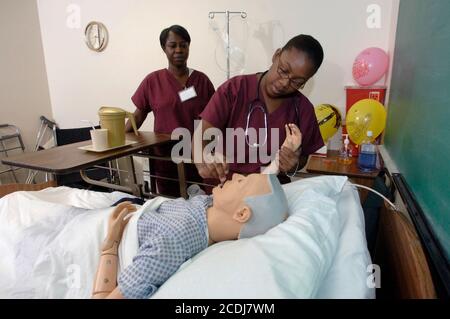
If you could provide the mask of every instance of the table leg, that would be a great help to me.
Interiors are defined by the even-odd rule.
[[[130,186],[123,186],[115,184],[100,181],[89,178],[86,174],[84,170],[80,170],[80,174],[83,180],[90,184],[125,192],[131,193],[134,195],[142,198],[143,196],[141,185],[137,183],[135,168],[132,156],[127,156],[124,161],[125,169],[128,173],[128,177],[126,182],[130,182]]]

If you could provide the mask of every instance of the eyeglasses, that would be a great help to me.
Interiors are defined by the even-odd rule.
[[[290,87],[296,90],[300,89],[304,89],[303,88],[306,83],[306,81],[304,80],[299,80],[301,79],[296,80],[292,79],[285,67],[281,65],[281,58],[279,54],[278,59],[278,61],[277,72],[282,79],[288,79],[288,83]]]

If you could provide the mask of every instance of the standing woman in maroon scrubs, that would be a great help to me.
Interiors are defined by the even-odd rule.
[[[214,92],[214,86],[206,75],[199,71],[188,68],[187,63],[191,38],[186,29],[178,25],[173,25],[163,30],[160,35],[160,45],[167,57],[168,67],[151,73],[145,77],[133,96],[132,100],[136,107],[134,114],[137,126],[139,129],[149,113],[153,112],[155,117],[154,132],[171,134],[173,130],[179,127],[188,128],[192,135],[194,128],[194,120],[198,118]],[[150,164],[154,169],[156,175],[172,178],[178,178],[176,165],[172,162],[166,161],[151,160]],[[179,182],[157,179],[158,192],[169,196],[180,197]],[[202,181],[193,165],[185,165],[186,171],[186,179],[192,181]],[[166,145],[153,150],[152,154],[170,157],[172,145]],[[132,131],[131,124],[127,123],[127,132]]]
[[[237,137],[238,141],[234,145],[234,157],[227,156],[229,163],[210,163],[200,162],[194,157],[199,174],[209,183],[214,183],[222,182],[233,173],[248,174],[261,172],[261,168],[270,163],[263,163],[259,157],[255,163],[249,160],[250,148],[266,147],[270,154],[271,144],[275,142],[272,138],[272,129],[278,129],[278,147],[282,145],[286,137],[285,124],[294,123],[300,129],[302,136],[302,145],[295,151],[283,146],[279,152],[279,163],[280,173],[278,177],[282,183],[290,182],[289,175],[293,174],[305,165],[309,155],[313,153],[324,145],[319,128],[312,103],[299,91],[317,71],[322,63],[324,54],[320,43],[310,35],[298,35],[290,40],[282,49],[277,49],[272,58],[272,64],[267,72],[233,77],[218,88],[201,115],[203,132],[212,127],[220,129],[225,139],[223,149],[228,151],[226,144],[231,142],[226,139],[226,128],[240,129],[242,133],[253,127],[260,134],[257,142],[251,142],[248,135],[241,134]],[[202,149],[210,142],[203,141]],[[243,149],[236,149],[239,144],[244,145]],[[238,157],[246,159],[239,162]]]

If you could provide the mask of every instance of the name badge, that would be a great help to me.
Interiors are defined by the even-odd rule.
[[[197,94],[194,87],[192,86],[190,87],[178,92],[179,96],[180,96],[180,100],[183,102],[193,98],[197,96]]]

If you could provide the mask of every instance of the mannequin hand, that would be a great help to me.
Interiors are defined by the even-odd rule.
[[[197,163],[196,166],[198,170],[199,175],[203,178],[213,178],[218,179],[222,182],[224,182],[228,173],[229,169],[228,164],[227,164],[223,155],[219,154],[214,155],[208,154],[205,158],[205,163]]]
[[[302,135],[300,130],[296,125],[291,123],[292,124],[286,124],[285,126],[286,134],[286,138],[282,146],[286,147],[290,149],[295,152],[301,145],[302,141]]]
[[[123,202],[116,207],[110,217],[108,223],[108,233],[106,238],[104,242],[103,249],[107,249],[113,246],[114,242],[120,242],[125,228],[130,219],[125,217],[132,217],[128,215],[136,211],[136,207],[129,202]]]
[[[292,170],[295,169],[298,163],[300,154],[300,151],[298,150],[295,152],[289,148],[284,146],[283,145],[279,152],[279,168],[280,172],[287,172]]]

